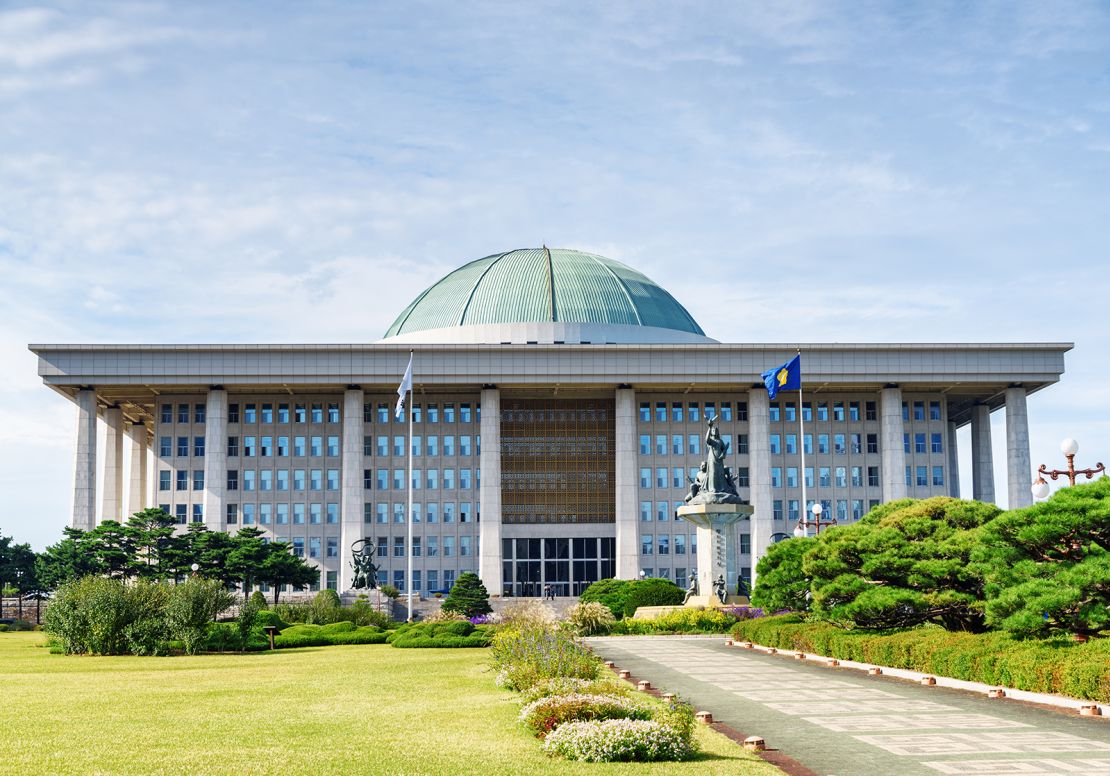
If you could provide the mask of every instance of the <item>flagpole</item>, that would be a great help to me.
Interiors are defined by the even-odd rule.
[[[413,578],[413,505],[412,477],[413,467],[413,417],[414,389],[410,380],[408,415],[408,436],[407,440],[408,452],[408,464],[407,479],[408,483],[407,524],[407,566],[406,577],[408,589],[408,622],[412,622],[414,618],[413,605],[413,595],[414,591]],[[413,359],[413,351],[410,349],[410,364]]]
[[[804,410],[802,388],[802,382],[799,375],[798,400],[798,413],[801,456],[801,495],[800,518],[804,525],[807,514],[808,506],[807,501],[806,478],[805,440],[804,427]],[[801,354],[800,347],[797,351],[799,358]]]

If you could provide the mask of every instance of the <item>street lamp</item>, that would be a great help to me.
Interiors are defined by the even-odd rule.
[[[1074,463],[1074,458],[1080,447],[1076,440],[1069,438],[1062,441],[1060,448],[1067,460],[1068,468],[1064,470],[1048,470],[1046,465],[1042,464],[1038,470],[1038,477],[1031,487],[1032,496],[1036,500],[1041,500],[1047,497],[1049,493],[1049,485],[1043,476],[1048,475],[1054,482],[1061,476],[1068,476],[1069,485],[1075,486],[1077,475],[1083,475],[1089,480],[1099,473],[1105,474],[1107,468],[1100,462],[1093,468],[1077,470]]]
[[[811,508],[813,519],[807,522],[807,516],[804,512],[793,532],[795,538],[801,538],[808,535],[808,529],[810,525],[815,526],[815,534],[819,534],[822,527],[838,525],[836,519],[822,520],[823,507],[820,502],[815,502]]]
[[[199,572],[199,564],[194,562],[191,566],[192,575],[196,577],[198,570]]]

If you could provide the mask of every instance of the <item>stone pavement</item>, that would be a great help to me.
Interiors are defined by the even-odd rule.
[[[1076,774],[1110,776],[1110,718],[1086,717],[1003,699],[991,699],[955,689],[922,686],[903,681],[725,646],[723,637],[608,637],[586,639],[598,655],[665,692],[673,692],[713,715],[715,720],[747,735],[760,735],[767,744],[816,772],[828,776],[884,776],[1002,774],[1018,776]]]

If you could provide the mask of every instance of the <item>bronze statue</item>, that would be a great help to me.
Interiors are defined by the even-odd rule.
[[[707,418],[707,431],[705,439],[708,454],[706,460],[701,466],[696,479],[691,482],[690,490],[686,497],[686,502],[691,505],[702,504],[738,504],[743,503],[737,491],[735,479],[731,470],[725,463],[729,450],[729,444],[723,440],[717,427],[715,417]]]
[[[724,575],[720,574],[714,582],[714,593],[717,597],[722,605],[727,603],[727,586]]]
[[[691,572],[689,575],[689,581],[683,603],[684,605],[693,596],[698,595],[698,582],[696,572]]]
[[[375,543],[367,539],[359,539],[352,544],[352,559],[351,563],[354,573],[352,584],[352,589],[376,589],[378,585],[377,574],[381,568],[373,563],[376,551]]]

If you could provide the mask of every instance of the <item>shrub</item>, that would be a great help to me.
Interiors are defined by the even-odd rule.
[[[732,630],[733,637],[779,648],[802,650],[841,659],[865,662],[1036,692],[1055,693],[1110,703],[1110,639],[1100,639],[1080,644],[1066,638],[1021,641],[1003,632],[983,633],[949,632],[938,626],[925,626],[907,630],[882,632],[856,630],[846,631],[827,623],[806,623],[797,615],[790,614],[737,623]]]
[[[260,590],[256,590],[249,595],[249,600],[256,605],[258,610],[262,610],[267,608],[267,602],[264,594]]]
[[[631,581],[611,578],[594,582],[583,591],[579,599],[580,603],[598,602],[603,604],[609,608],[615,618],[619,619],[624,616],[625,603],[630,590]]]
[[[311,604],[304,602],[291,602],[289,603],[280,603],[272,607],[272,611],[283,621],[290,624],[303,623],[307,622],[310,618]]]
[[[571,722],[559,726],[546,737],[543,748],[546,753],[561,756],[567,759],[594,762],[680,760],[687,758],[693,751],[690,740],[684,737],[681,732],[655,721],[624,719],[610,719],[601,721]]]
[[[468,636],[457,636],[445,635],[434,637],[418,636],[395,641],[391,645],[398,648],[476,648],[489,647],[490,637],[488,633],[481,632]]]
[[[616,621],[609,608],[600,602],[588,602],[576,604],[567,611],[567,621],[579,636],[586,636],[608,633]]]
[[[305,624],[290,626],[275,637],[275,649],[352,644],[372,644],[385,643],[389,634],[373,626],[356,627],[350,621],[323,626],[311,624]]]
[[[465,572],[458,577],[442,605],[442,609],[448,611],[456,611],[468,617],[490,613],[492,609],[489,603],[489,596],[488,592],[478,576],[472,572]]]
[[[391,599],[398,599],[400,592],[398,588],[391,584],[384,584],[379,587],[382,594]]]
[[[164,609],[168,592],[166,586],[140,581],[129,585],[120,580],[93,576],[87,576],[60,586],[45,614],[44,629],[57,638],[65,654],[153,654],[162,650],[161,643],[165,637]]]
[[[556,623],[557,618],[553,609],[540,601],[530,600],[520,600],[505,606],[499,613],[501,624],[510,625],[516,627],[551,627]]]
[[[752,603],[767,609],[790,609],[796,611],[805,611],[809,609],[809,594],[811,583],[802,570],[802,558],[818,543],[816,538],[798,537],[771,544],[756,566],[757,576],[755,586],[750,599]]]
[[[204,645],[206,651],[224,652],[243,649],[243,640],[235,623],[209,623],[207,629]]]
[[[180,641],[186,654],[197,654],[205,642],[209,625],[221,613],[233,604],[234,598],[220,581],[191,576],[183,582],[172,586],[165,607],[165,623],[170,638]],[[241,606],[241,612],[251,607],[249,600]]]
[[[324,625],[344,620],[344,614],[340,599],[336,591],[326,588],[318,592],[309,606],[307,623]]]
[[[261,628],[268,626],[274,626],[279,632],[289,627],[289,623],[283,621],[277,612],[269,610],[261,610],[256,614],[254,625]]]
[[[568,722],[613,719],[649,719],[651,715],[647,709],[627,698],[593,694],[567,694],[563,695],[543,697],[525,705],[520,712],[519,718],[536,736],[543,737],[559,725]]]
[[[544,680],[522,691],[521,698],[522,703],[529,703],[544,697],[571,694],[592,694],[614,696],[626,696],[632,692],[628,683],[615,681],[611,676],[603,676],[602,678],[591,680],[561,677]]]
[[[684,590],[680,588],[668,579],[656,578],[650,578],[630,582],[629,591],[624,603],[624,613],[625,617],[633,616],[637,608],[652,606],[672,606],[682,604],[685,594]]]
[[[1058,633],[1073,633],[1093,636],[1110,627],[1110,479],[1102,478],[1092,483],[1063,488],[1045,502],[1005,513],[982,529],[982,545],[975,554],[984,567],[987,583],[986,622],[1022,638],[1042,637]]]
[[[383,629],[391,626],[393,622],[389,614],[376,610],[364,596],[360,596],[351,606],[343,608],[341,613],[344,618],[350,620],[359,626],[374,625]]]
[[[235,618],[235,625],[239,627],[239,640],[244,649],[250,640],[252,631],[259,626],[258,620],[259,614],[263,609],[259,607],[259,603],[255,601],[254,596],[242,599],[243,601],[239,606],[239,616]]]
[[[485,627],[476,627],[467,621],[456,621],[426,622],[403,625],[387,637],[388,642],[399,648],[471,647],[484,647],[489,646],[491,635]]]
[[[725,633],[737,622],[737,618],[730,610],[718,609],[695,609],[691,608],[669,613],[650,619],[627,618],[615,624],[612,630],[613,634],[642,635],[669,633]]]
[[[7,631],[13,632],[26,631],[30,631],[34,630],[34,625],[27,621],[16,619],[7,624],[0,624],[0,632]]]
[[[441,609],[425,617],[423,623],[435,623],[455,621],[468,621],[468,618],[459,612],[447,611]]]
[[[601,662],[578,645],[569,634],[550,628],[533,626],[524,628],[506,628],[499,631],[493,638],[491,645],[491,663],[498,676],[498,683],[502,686],[519,691],[530,687],[542,681],[559,677],[594,680],[599,676]]]

